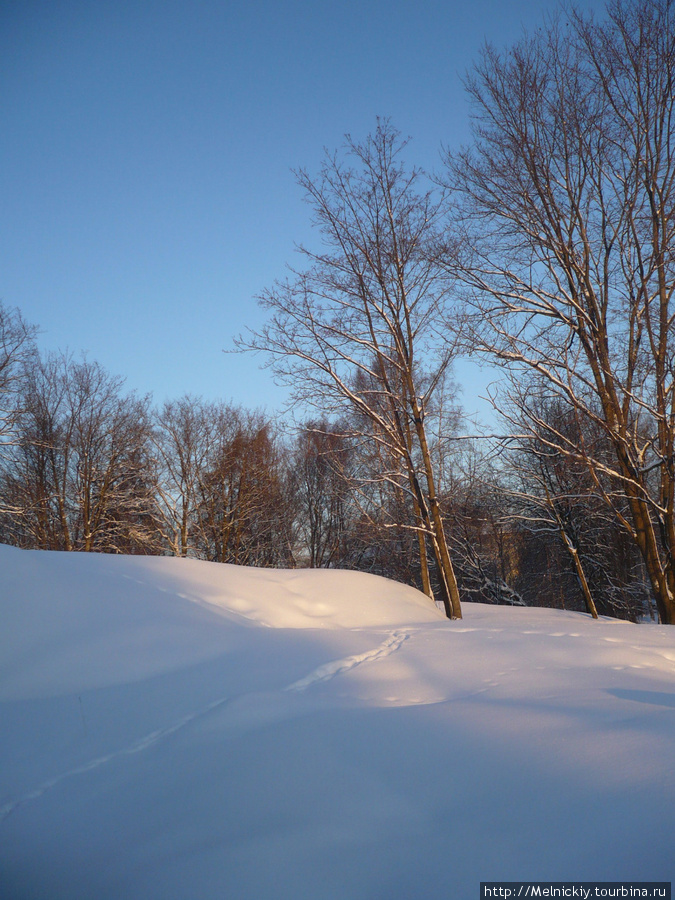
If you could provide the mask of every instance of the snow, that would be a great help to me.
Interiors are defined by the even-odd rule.
[[[673,869],[672,836],[675,781],[675,628],[592,619],[578,613],[465,604],[463,621],[449,623],[421,593],[383,579],[352,572],[253,570],[186,560],[24,551],[0,545],[0,896],[7,899],[244,900],[478,898],[480,880],[671,880]]]

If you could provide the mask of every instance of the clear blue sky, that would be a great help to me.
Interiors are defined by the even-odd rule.
[[[538,24],[555,0],[529,3],[519,0],[247,0],[0,0],[0,298],[42,329],[40,344],[45,349],[83,350],[141,393],[151,392],[157,402],[188,392],[274,410],[284,398],[255,358],[222,354],[237,333],[262,320],[254,298],[293,262],[293,244],[308,239],[309,213],[290,170],[295,167],[317,168],[324,147],[339,147],[346,131],[360,138],[373,129],[376,116],[390,116],[401,131],[413,137],[411,156],[423,166],[437,167],[441,143],[452,146],[468,139],[468,109],[460,79],[486,40],[504,46]],[[460,369],[470,407],[481,379]],[[583,6],[603,13],[602,0],[585,0]]]

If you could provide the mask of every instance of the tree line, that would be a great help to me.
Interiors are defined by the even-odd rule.
[[[442,172],[431,177],[409,161],[410,146],[387,119],[371,135],[326,155],[317,173],[295,173],[313,213],[317,244],[300,248],[300,264],[259,298],[268,313],[266,326],[239,338],[239,347],[263,352],[275,377],[288,384],[304,420],[292,437],[266,415],[185,397],[155,409],[95,364],[39,355],[20,315],[3,311],[3,404],[2,539],[24,546],[127,552],[160,552],[255,565],[344,566],[379,572],[417,584],[453,618],[461,617],[461,599],[561,606],[634,618],[656,614],[663,623],[675,622],[675,330],[672,302],[675,285],[675,25],[670,0],[612,2],[602,22],[570,8],[503,53],[488,46],[465,82],[473,107],[471,144],[444,156]],[[458,353],[488,360],[502,372],[494,403],[499,415],[495,436],[481,440],[462,435],[451,366]]]
[[[40,354],[33,332],[17,312],[0,306],[2,345],[2,452],[0,456],[0,541],[23,548],[180,556],[252,566],[350,568],[390,576],[438,596],[443,580],[432,564],[424,566],[415,506],[410,504],[408,485],[362,415],[307,420],[293,430],[262,412],[188,396],[154,407],[150,399],[125,390],[124,379],[107,373],[98,363],[64,354]],[[495,461],[484,445],[461,437],[461,410],[446,397],[428,412],[434,422],[428,446],[438,479],[438,501],[461,596],[467,600],[584,609],[585,598],[568,548],[577,547],[599,612],[635,618],[649,610],[649,592],[639,560],[600,503],[584,472],[540,453],[536,445]],[[444,389],[454,398],[456,388],[446,379]]]

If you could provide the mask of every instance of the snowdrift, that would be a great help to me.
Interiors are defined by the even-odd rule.
[[[583,614],[465,605],[465,619],[451,624],[417,591],[379,578],[351,572],[259,570],[173,559],[31,552],[0,546],[0,896],[11,898],[123,898],[150,900],[237,898],[476,898],[481,880],[669,880],[672,876],[672,832],[675,779],[675,629],[605,620],[595,623]]]

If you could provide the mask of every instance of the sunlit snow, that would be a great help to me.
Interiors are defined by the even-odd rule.
[[[352,572],[255,570],[186,560],[23,551],[0,546],[0,897],[21,900],[246,900],[478,898],[480,880],[666,880],[672,879],[675,781],[675,628],[600,620],[574,613],[465,604],[463,621],[449,623],[421,593],[383,579]]]

